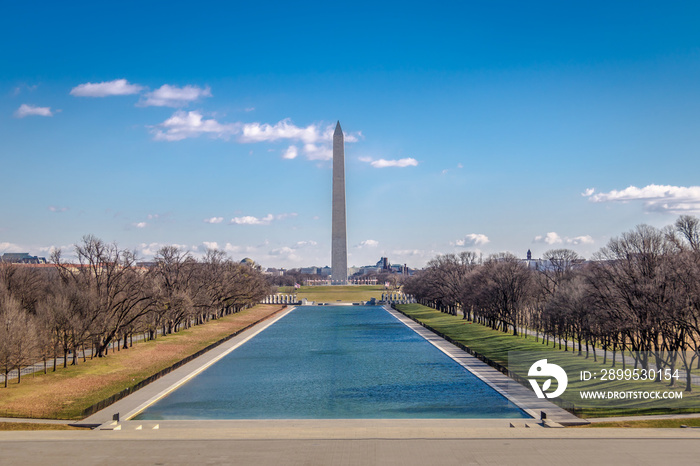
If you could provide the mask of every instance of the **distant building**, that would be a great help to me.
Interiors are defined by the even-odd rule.
[[[256,270],[261,271],[262,271],[262,267],[250,258],[244,258],[240,263],[244,265],[246,265]]]
[[[413,275],[414,270],[409,268],[406,264],[401,265],[397,264],[390,264],[388,257],[381,257],[379,261],[374,265],[368,265],[360,267],[355,267],[349,268],[349,274],[354,276],[357,278],[366,275],[385,273],[393,273],[405,275]]]
[[[377,262],[376,266],[379,270],[383,271],[387,271],[390,270],[391,265],[387,257],[381,257],[379,261]]]
[[[47,262],[46,258],[42,257],[32,256],[28,253],[4,253],[0,258],[0,262],[11,263],[34,264],[46,264]]]

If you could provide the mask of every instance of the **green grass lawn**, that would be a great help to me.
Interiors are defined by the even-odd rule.
[[[303,286],[295,292],[299,300],[306,298],[308,301],[321,302],[332,304],[338,302],[357,302],[368,301],[372,298],[379,300],[385,289],[383,285],[350,285],[346,286]],[[294,294],[293,287],[283,287],[278,291],[283,294]]]
[[[581,426],[571,426],[574,428],[603,428],[607,427],[620,428],[622,427],[627,428],[679,428],[684,425],[690,427],[700,427],[700,418],[689,418],[685,419],[661,419],[630,421],[602,422],[594,423]]]
[[[663,414],[674,412],[700,412],[700,387],[693,386],[694,392],[683,392],[683,399],[668,401],[614,400],[603,405],[598,402],[581,400],[580,392],[594,390],[615,391],[636,391],[679,390],[685,387],[684,382],[671,389],[666,382],[644,382],[628,380],[600,381],[601,369],[611,369],[611,360],[604,366],[601,357],[595,363],[592,356],[586,360],[585,353],[579,356],[577,351],[564,351],[554,347],[544,345],[531,336],[526,338],[497,331],[476,323],[469,323],[460,316],[453,316],[416,304],[396,305],[401,311],[473,350],[506,367],[522,377],[526,377],[531,363],[517,363],[517,353],[524,353],[532,359],[532,353],[536,353],[536,359],[545,359],[566,369],[569,376],[569,384],[564,394],[558,399],[562,406],[580,415],[592,417],[600,417],[616,415]],[[582,370],[598,374],[599,378],[585,381],[580,379],[579,375]],[[616,369],[621,367],[619,356]]]

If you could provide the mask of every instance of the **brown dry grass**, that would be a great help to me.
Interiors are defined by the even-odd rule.
[[[270,316],[281,309],[281,305],[259,305],[250,309],[152,341],[136,343],[132,348],[112,353],[103,358],[96,358],[65,369],[61,368],[54,372],[23,377],[20,384],[10,382],[7,388],[0,388],[0,416],[60,419],[79,419],[84,409],[164,369],[215,342],[255,322]]]
[[[48,430],[87,430],[84,428],[76,427],[63,424],[36,423],[20,422],[0,422],[0,431],[25,431]]]

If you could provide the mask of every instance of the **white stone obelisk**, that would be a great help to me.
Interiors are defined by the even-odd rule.
[[[347,284],[347,254],[346,221],[345,183],[344,148],[344,136],[339,121],[338,121],[333,137],[333,172],[332,195],[332,227],[331,274],[332,284],[337,285],[343,285]]]

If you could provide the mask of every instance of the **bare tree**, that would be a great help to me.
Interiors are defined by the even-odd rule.
[[[19,301],[10,297],[4,289],[0,296],[0,365],[3,369],[5,376],[4,386],[7,387],[9,373],[16,368],[18,374],[17,381],[21,383],[21,368],[34,363],[37,356],[37,340],[35,323],[31,315],[21,308]]]
[[[74,285],[86,296],[91,296],[88,319],[94,324],[93,334],[98,357],[105,356],[105,350],[123,330],[148,312],[152,297],[147,293],[143,274],[135,267],[136,257],[135,252],[119,249],[116,244],[108,244],[91,235],[83,237],[82,243],[76,246],[75,251],[78,258],[78,265],[68,264],[61,261],[60,251],[56,252],[53,257],[63,281]]]
[[[148,328],[151,339],[155,337],[155,330],[162,325],[164,335],[177,331],[179,325],[183,324],[188,325],[193,313],[193,295],[195,289],[192,285],[192,280],[196,267],[196,262],[189,253],[181,250],[174,246],[165,246],[158,251],[154,258],[156,265],[149,270],[148,276],[151,280],[151,292],[154,304],[149,315],[150,326]]]
[[[503,325],[505,330],[509,327],[513,327],[513,334],[518,336],[518,327],[523,323],[524,309],[530,302],[532,294],[532,278],[531,271],[515,256],[509,253],[501,253],[490,256],[484,265],[485,271],[485,282],[488,290],[486,295],[493,307],[499,313],[497,318]]]

